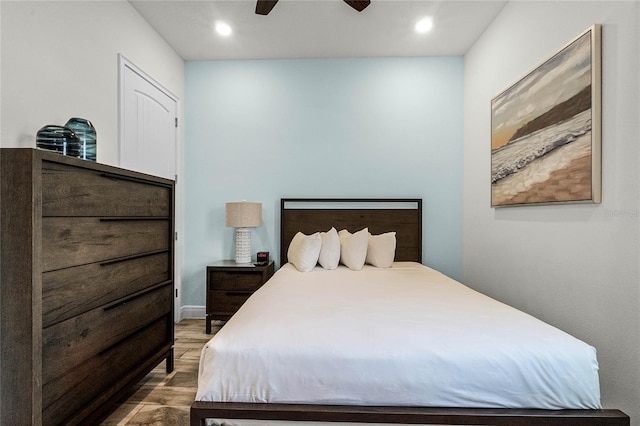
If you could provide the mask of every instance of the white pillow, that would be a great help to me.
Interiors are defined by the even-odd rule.
[[[287,254],[288,262],[292,263],[299,271],[306,272],[311,271],[316,265],[318,261],[322,243],[322,240],[318,232],[308,236],[300,232],[298,232],[293,238],[289,246]]]
[[[337,230],[333,227],[327,232],[321,232],[320,234],[322,241],[322,245],[319,257],[318,262],[324,269],[332,270],[337,268],[340,260],[340,241]]]
[[[339,233],[340,245],[340,262],[352,270],[358,271],[362,269],[365,262],[367,251],[369,233],[368,232],[368,228],[365,228],[353,234],[346,230],[341,230]]]
[[[396,241],[396,232],[389,232],[384,234],[374,235],[369,234],[366,259],[366,263],[377,267],[386,268],[391,267],[395,257]]]

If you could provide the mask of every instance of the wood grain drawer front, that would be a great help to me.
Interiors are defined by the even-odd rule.
[[[252,294],[252,292],[217,291],[210,291],[209,294],[211,305],[213,308],[213,313],[217,315],[233,315],[246,301]]]
[[[167,217],[171,216],[172,194],[172,189],[166,186],[129,177],[125,175],[118,175],[45,161],[43,165],[43,216],[144,216]]]
[[[172,285],[164,285],[157,289],[141,295],[134,295],[132,299],[124,299],[56,324],[43,330],[43,359],[48,360],[43,365],[43,383],[47,383],[73,369],[85,360],[98,355],[144,327],[151,322],[165,315],[171,315],[172,297]]]
[[[89,359],[66,374],[44,384],[42,392],[43,398],[43,425],[51,425],[68,424],[70,419],[84,409],[97,407],[86,407],[95,400],[100,404],[100,398],[107,398],[130,380],[149,363],[148,358],[159,352],[167,351],[171,348],[167,343],[170,338],[168,334],[169,327],[173,326],[171,317],[167,316],[160,319],[103,353]]]
[[[263,283],[263,276],[261,271],[252,272],[246,271],[239,272],[231,271],[224,271],[214,270],[209,272],[210,274],[210,284],[212,290],[250,291],[256,291]]]
[[[43,328],[54,324],[142,290],[171,279],[171,255],[167,252],[118,261],[91,264],[43,273],[42,295],[43,313]]]
[[[138,220],[134,219],[126,220],[120,220],[111,218],[59,217],[43,218],[42,256],[44,272],[122,257],[170,249],[170,229],[171,225],[169,220]]]

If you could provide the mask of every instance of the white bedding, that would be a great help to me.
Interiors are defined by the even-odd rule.
[[[196,401],[295,403],[496,408],[601,409],[596,351],[593,347],[533,317],[481,294],[438,272],[417,263],[395,262],[392,268],[377,268],[366,265],[362,271],[352,271],[342,265],[336,270],[315,269],[303,274],[287,263],[255,294],[242,307],[204,347],[201,356]]]

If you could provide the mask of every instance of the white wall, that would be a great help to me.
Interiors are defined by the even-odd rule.
[[[4,1],[0,2],[1,14],[1,94],[2,102],[1,119],[2,125],[0,143],[2,147],[35,147],[35,135],[42,126],[49,124],[64,124],[72,116],[87,118],[92,121],[97,130],[99,163],[118,165],[118,53],[122,54],[179,98],[184,100],[184,62],[175,52],[126,1]],[[182,146],[181,131],[179,141]]]
[[[82,117],[91,120],[97,131],[97,161],[102,163],[118,166],[119,101],[118,96],[118,54],[121,54],[163,86],[179,99],[179,121],[184,124],[182,103],[184,99],[184,62],[127,1],[14,1],[0,0],[0,77],[0,147],[34,147],[37,130],[48,124],[65,124],[70,117]],[[182,179],[179,178],[176,190],[176,230],[182,235]],[[183,237],[176,243],[176,289],[181,287],[181,258]],[[178,128],[178,176],[182,174],[183,125]]]
[[[621,409],[632,416],[632,424],[640,425],[640,370],[639,175],[640,71],[639,62],[640,14],[638,1],[608,2],[575,1],[557,2],[518,2],[510,2],[465,57],[464,181],[463,244],[463,281],[474,288],[525,311],[570,333],[596,347],[600,364],[602,401],[605,407]],[[490,99],[594,23],[603,24],[603,202],[599,205],[578,205],[490,208]]]

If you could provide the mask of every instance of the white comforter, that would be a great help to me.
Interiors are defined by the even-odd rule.
[[[416,263],[401,262],[386,270],[367,266],[361,271],[352,271],[342,266],[332,271],[318,268],[306,273],[299,272],[290,264],[285,265],[257,292],[242,307],[204,347],[200,360],[197,401],[341,404],[495,408],[590,409],[601,408],[596,350],[581,341],[524,313],[481,294],[436,271]]]

